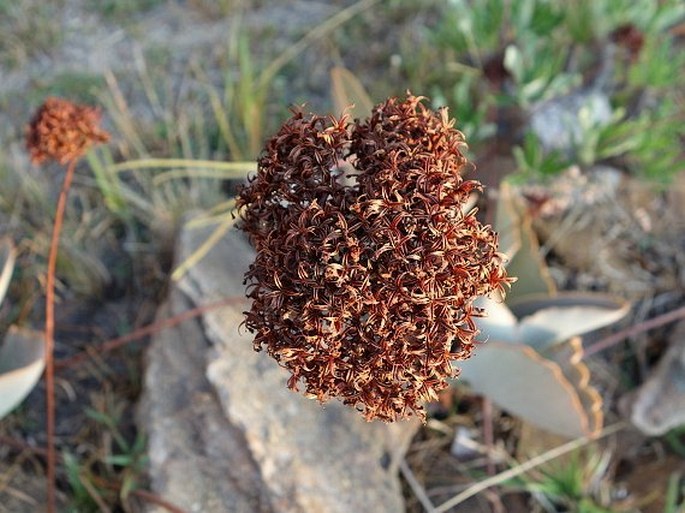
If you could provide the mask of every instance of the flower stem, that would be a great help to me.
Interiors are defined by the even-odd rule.
[[[73,177],[77,159],[72,159],[68,165],[56,208],[49,254],[46,283],[45,346],[46,413],[47,449],[47,513],[56,513],[56,475],[55,427],[54,355],[54,329],[55,275],[60,233],[62,228],[67,196]]]

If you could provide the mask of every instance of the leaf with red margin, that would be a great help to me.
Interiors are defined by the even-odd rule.
[[[0,349],[0,418],[4,417],[22,401],[34,387],[42,374],[45,364],[45,357],[44,336],[42,332],[21,329],[14,326],[9,329],[3,345]]]
[[[460,363],[462,379],[468,383],[473,391],[486,396],[503,409],[553,433],[568,437],[593,436],[601,426],[601,401],[593,390],[587,386],[587,370],[575,353],[578,347],[571,346],[569,350],[557,352],[554,356],[557,362],[544,357],[531,348],[522,344],[490,341],[477,348],[472,358]]]
[[[0,238],[0,304],[2,304],[10,282],[14,267],[16,256],[16,251],[11,241],[8,237]]]

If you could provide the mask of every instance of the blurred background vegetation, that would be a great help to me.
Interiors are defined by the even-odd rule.
[[[172,270],[174,236],[187,213],[201,211],[204,219],[219,219],[231,210],[234,188],[253,169],[262,144],[289,114],[288,107],[304,103],[313,111],[335,112],[330,71],[343,67],[374,103],[409,91],[426,96],[433,107],[447,106],[469,144],[469,155],[476,165],[474,176],[490,187],[480,206],[492,222],[501,182],[511,183],[533,206],[564,210],[553,201],[586,201],[565,190],[605,177],[631,186],[614,190],[610,200],[620,211],[585,202],[582,215],[625,229],[617,240],[630,240],[626,253],[641,269],[616,275],[579,264],[551,242],[564,226],[533,223],[557,287],[614,292],[634,302],[634,319],[640,320],[684,300],[682,210],[660,215],[683,198],[683,143],[685,139],[685,2],[673,0],[314,0],[54,0],[0,0],[0,236],[9,235],[19,250],[15,272],[0,314],[0,334],[12,324],[40,326],[46,257],[61,169],[31,167],[21,139],[31,114],[48,94],[101,106],[112,143],[93,151],[76,173],[58,264],[59,325],[68,343],[57,344],[59,358],[152,321]],[[144,439],[137,433],[130,414],[141,386],[141,346],[134,345],[65,376],[65,383],[81,400],[59,402],[64,463],[63,488],[71,491],[73,511],[132,510],[131,490],[145,485]],[[658,439],[638,438],[631,454],[602,446],[579,453],[563,467],[551,467],[505,484],[478,504],[480,511],[683,512],[684,443],[682,429]],[[458,426],[480,427],[483,415],[480,402],[457,386],[416,440],[407,459],[427,489],[447,498],[464,481],[485,475],[485,467],[455,467],[450,450]],[[611,388],[604,407],[616,413],[619,394],[637,387],[659,354],[657,346],[627,350],[594,369]],[[0,425],[1,436],[42,441],[42,399],[37,394]],[[655,453],[678,456],[653,473],[663,491],[655,497],[640,486],[637,469]],[[498,464],[515,465],[514,418],[497,411],[494,422],[505,454]],[[35,456],[0,445],[5,476],[15,464],[40,475],[41,464]],[[615,199],[623,195],[648,199],[624,205]],[[422,509],[407,487],[409,511]],[[621,208],[639,214],[625,222]],[[502,497],[514,497],[502,511]],[[609,209],[612,216],[598,214],[600,207]],[[0,482],[0,498],[9,489]],[[610,237],[609,227],[596,237]]]

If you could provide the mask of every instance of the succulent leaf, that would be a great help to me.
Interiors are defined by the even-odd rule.
[[[16,257],[16,251],[11,241],[8,237],[0,239],[0,305],[1,305],[6,294],[13,271]]]
[[[503,182],[500,186],[495,225],[495,229],[499,235],[499,239],[501,251],[510,259],[507,266],[509,276],[517,276],[517,283],[507,295],[507,302],[515,301],[518,297],[534,293],[552,295],[556,293],[556,287],[550,276],[549,271],[540,253],[539,243],[532,229],[532,220],[523,207],[516,199],[510,185]]]
[[[485,317],[480,317],[475,320],[477,326],[481,333],[481,340],[516,343],[520,342],[518,321],[511,311],[503,301],[488,297],[481,297],[476,301],[476,306],[483,309],[485,313]],[[476,348],[476,353],[480,350]]]
[[[510,185],[505,182],[501,182],[498,194],[498,199],[494,223],[499,236],[499,250],[510,259],[515,255],[520,248],[521,244],[521,215],[515,204]]]
[[[600,430],[603,422],[601,396],[590,384],[590,372],[582,360],[583,348],[579,335],[608,325],[622,318],[629,311],[629,304],[621,299],[601,294],[583,293],[558,293],[539,250],[539,245],[533,231],[531,217],[517,200],[510,186],[504,182],[500,188],[495,225],[500,237],[500,248],[509,258],[508,273],[519,279],[506,298],[506,304],[496,298],[479,298],[477,306],[485,311],[485,316],[475,320],[483,343],[476,347],[473,358],[462,363],[461,377],[468,382],[474,391],[487,396],[502,408],[545,430],[565,436],[595,435]]]
[[[594,435],[600,433],[603,423],[602,398],[598,391],[590,384],[590,370],[583,362],[583,345],[580,337],[573,337],[565,343],[554,345],[541,352],[541,356],[557,363],[568,381],[572,384],[582,404],[582,410],[588,418],[589,434]]]
[[[574,351],[559,352],[560,362],[550,360],[542,356],[530,347],[522,344],[513,344],[491,341],[477,348],[473,358],[460,363],[462,379],[468,382],[472,390],[488,397],[500,407],[546,430],[563,436],[574,437],[594,435],[602,418],[597,419],[597,413],[600,409],[601,401],[595,403],[589,398],[598,399],[592,392],[587,391],[586,371],[577,368],[584,365],[574,358]],[[569,377],[579,380],[574,383]]]
[[[22,401],[34,387],[42,374],[45,363],[44,338],[43,333],[11,327],[6,336],[5,341],[0,351],[0,418],[4,417]]]
[[[509,306],[516,317],[520,319],[520,333],[521,341],[540,351],[552,345],[563,342],[577,335],[581,335],[611,324],[625,316],[629,309],[629,305],[626,301],[600,294],[576,293],[562,293],[555,296],[533,295],[520,298]]]
[[[518,277],[516,285],[508,295],[508,301],[513,302],[520,297],[532,294],[539,294],[554,295],[558,291],[540,254],[538,241],[533,232],[530,217],[524,217],[521,221],[520,229],[521,241],[520,248],[510,260],[507,266],[509,275]]]

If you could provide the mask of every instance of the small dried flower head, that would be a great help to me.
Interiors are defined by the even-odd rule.
[[[456,373],[451,361],[470,357],[477,331],[472,317],[479,313],[473,304],[475,298],[501,288],[509,282],[497,246],[497,235],[463,208],[470,194],[481,187],[478,182],[464,180],[461,174],[468,162],[461,151],[465,141],[443,109],[437,113],[423,106],[421,98],[410,95],[403,101],[393,98],[375,107],[368,121],[351,123],[346,119],[295,113],[267,144],[255,175],[239,195],[243,228],[256,248],[256,257],[245,277],[252,306],[244,323],[255,335],[254,350],[265,350],[292,374],[288,384],[292,390],[303,384],[306,395],[324,401],[334,396],[360,410],[366,418],[389,421],[415,414],[424,417],[423,402],[434,399]],[[344,170],[354,165],[352,174]]]
[[[40,107],[31,121],[27,133],[27,144],[31,157],[32,162],[39,164],[46,160],[53,159],[64,164],[83,155],[91,145],[108,141],[110,135],[99,127],[101,116],[99,109],[88,106],[78,105],[63,99],[50,97]]]

